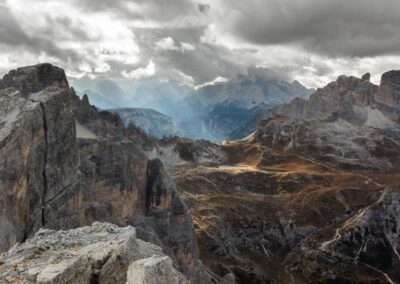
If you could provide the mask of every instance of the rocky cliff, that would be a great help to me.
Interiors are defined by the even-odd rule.
[[[349,169],[360,168],[368,170],[390,170],[397,166],[397,158],[399,149],[398,145],[400,134],[398,125],[399,109],[393,98],[397,96],[397,82],[400,72],[391,71],[382,75],[382,82],[380,87],[374,85],[368,81],[368,74],[361,78],[341,76],[334,82],[315,92],[308,101],[297,99],[289,103],[277,107],[272,111],[274,115],[269,119],[261,123],[256,134],[257,140],[272,148],[288,151],[294,151]]]
[[[18,242],[23,242],[41,228],[56,229],[67,229],[90,224],[94,221],[108,221],[123,226],[135,223],[140,237],[160,245],[173,260],[175,265],[191,280],[197,282],[208,281],[198,259],[198,253],[189,212],[177,193],[175,186],[163,169],[162,163],[158,160],[149,160],[143,152],[144,145],[152,140],[132,125],[125,128],[120,118],[114,114],[98,110],[90,105],[86,97],[81,100],[69,86],[63,70],[48,64],[43,64],[19,69],[10,72],[0,82],[1,115],[0,184],[0,247],[3,252]]]
[[[64,72],[60,69],[49,65],[41,65],[12,71],[3,78],[0,84],[4,87],[1,91],[1,146],[0,153],[1,159],[0,212],[1,250],[4,251],[17,242],[23,241],[41,227],[50,227],[55,228],[77,226],[80,212],[76,205],[80,203],[82,193],[80,184],[81,176],[79,170],[79,154],[75,136],[75,128],[74,119],[70,111],[68,83],[63,76]]]

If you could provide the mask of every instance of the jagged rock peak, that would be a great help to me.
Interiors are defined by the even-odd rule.
[[[399,106],[400,100],[400,70],[393,70],[383,74],[381,78],[381,82],[379,90],[377,97],[377,101],[378,101],[390,107],[395,108]]]
[[[328,86],[332,84],[334,84],[343,88],[343,91],[351,91],[357,88],[364,80],[353,76],[340,75],[335,82],[330,83]]]
[[[48,63],[44,63],[36,65],[18,68],[14,70],[9,71],[0,81],[0,88],[7,88],[12,87],[20,91],[24,94],[33,93],[38,92],[50,86],[54,86],[62,88],[68,88],[68,82],[64,70],[58,67],[52,65]]]
[[[382,73],[381,81],[386,82],[384,81],[389,81],[393,83],[400,84],[400,70],[392,70],[387,72],[386,71],[383,75]]]
[[[368,71],[368,73],[365,73],[361,78],[362,81],[368,81],[369,83],[371,75]]]

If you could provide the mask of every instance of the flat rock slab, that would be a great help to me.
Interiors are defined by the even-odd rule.
[[[184,283],[185,278],[173,268],[172,260],[163,254],[161,248],[137,239],[135,228],[130,226],[121,228],[111,224],[96,222],[91,226],[65,231],[57,231],[42,229],[36,233],[33,237],[22,244],[14,246],[10,251],[0,256],[0,283],[7,283],[109,283],[162,283],[164,279],[170,279],[172,283]],[[129,271],[129,282],[127,282],[128,269],[130,265],[136,269]]]

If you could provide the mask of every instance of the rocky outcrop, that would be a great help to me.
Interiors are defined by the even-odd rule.
[[[80,210],[74,206],[79,203],[80,187],[80,174],[78,168],[79,155],[75,138],[75,131],[74,120],[69,108],[69,94],[65,75],[61,69],[55,68],[53,74],[51,66],[46,64],[33,67],[18,69],[7,74],[2,81],[2,85],[10,87],[0,91],[1,109],[0,151],[1,161],[0,171],[2,178],[0,184],[0,226],[1,236],[0,249],[4,251],[16,242],[20,242],[43,226],[57,228],[78,225],[77,216]]]
[[[369,82],[367,74],[361,79],[353,77],[340,76],[337,80],[318,90],[307,101],[296,99],[289,103],[274,108],[271,117],[260,123],[256,135],[256,140],[271,148],[284,151],[291,151],[348,169],[361,168],[368,170],[378,170],[385,171],[393,169],[397,163],[395,156],[399,153],[400,148],[398,146],[400,134],[398,126],[398,111],[381,103],[379,98],[387,87],[386,77],[395,78],[384,73],[381,86],[378,87]],[[389,94],[394,94],[396,90],[392,90]]]
[[[387,72],[382,75],[380,88],[376,98],[377,101],[382,103],[389,107],[396,108],[399,106],[400,100],[400,71],[391,71]]]
[[[62,69],[47,64],[13,70],[1,80],[1,85],[8,87],[0,91],[2,104],[0,110],[1,127],[0,132],[0,176],[0,248],[3,252],[18,242],[22,242],[42,227],[50,229],[67,229],[91,224],[94,221],[107,221],[122,226],[136,224],[141,237],[158,244],[168,253],[175,265],[192,281],[200,283],[209,281],[198,258],[197,247],[189,212],[177,193],[175,186],[164,171],[161,162],[149,160],[144,153],[144,148],[156,141],[145,134],[132,124],[125,128],[119,116],[105,111],[99,111],[89,104],[87,97],[80,99],[69,86]],[[59,74],[64,74],[62,80]]]
[[[342,224],[338,224],[335,228],[335,234],[331,239],[327,239],[322,232],[311,235],[302,242],[298,249],[294,251],[288,261],[292,267],[293,271],[301,271],[309,283],[315,282],[356,283],[369,283],[368,281],[376,283],[395,283],[399,282],[398,269],[400,263],[399,252],[399,219],[400,209],[399,205],[400,195],[400,190],[385,190],[379,199],[359,212]]]
[[[220,163],[226,160],[226,155],[221,149],[219,145],[206,140],[193,140],[188,138],[174,137],[165,137],[150,145],[145,148],[145,153],[150,159],[159,158],[163,163],[167,167],[183,165],[212,164]]]
[[[160,283],[188,283],[185,277],[174,269],[171,259],[163,254],[161,248],[138,239],[134,227],[121,228],[107,223],[95,223],[91,226],[75,229],[68,231],[55,231],[42,229],[24,243],[14,247],[7,253],[0,256],[0,272],[2,283],[105,283],[151,284]]]
[[[1,81],[0,86],[2,89],[9,88],[14,88],[18,90],[24,94],[35,93],[40,91],[50,86],[59,88],[63,89],[68,88],[68,83],[66,79],[65,72],[61,68],[55,67],[49,64],[41,64],[38,65],[20,68],[11,71],[4,76]]]
[[[162,283],[181,284],[186,284],[190,283],[178,272],[174,269],[172,263],[171,259],[165,256],[166,257],[153,257],[136,261],[129,267],[128,274],[128,284],[139,284],[143,283],[154,284]]]

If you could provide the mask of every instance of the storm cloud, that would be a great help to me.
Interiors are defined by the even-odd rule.
[[[360,57],[400,53],[400,35],[399,31],[400,23],[400,2],[396,0],[331,0],[327,1],[313,0],[254,0],[242,1],[234,0],[225,2],[224,6],[229,4],[233,10],[227,10],[227,14],[230,21],[220,23],[222,28],[244,40],[260,45],[285,44],[299,45],[309,50],[334,56],[356,56]]]
[[[147,77],[176,80],[195,86],[213,82],[218,78],[232,78],[239,74],[246,74],[255,67],[264,68],[288,80],[298,80],[309,87],[320,87],[341,74],[358,75],[371,71],[373,80],[378,81],[381,73],[390,69],[399,69],[400,61],[400,2],[396,0],[331,0],[327,1],[315,0],[149,0],[145,1],[135,0],[0,0],[0,74],[13,67],[47,61],[62,66],[70,77],[78,78],[87,77],[94,79],[141,80]]]

